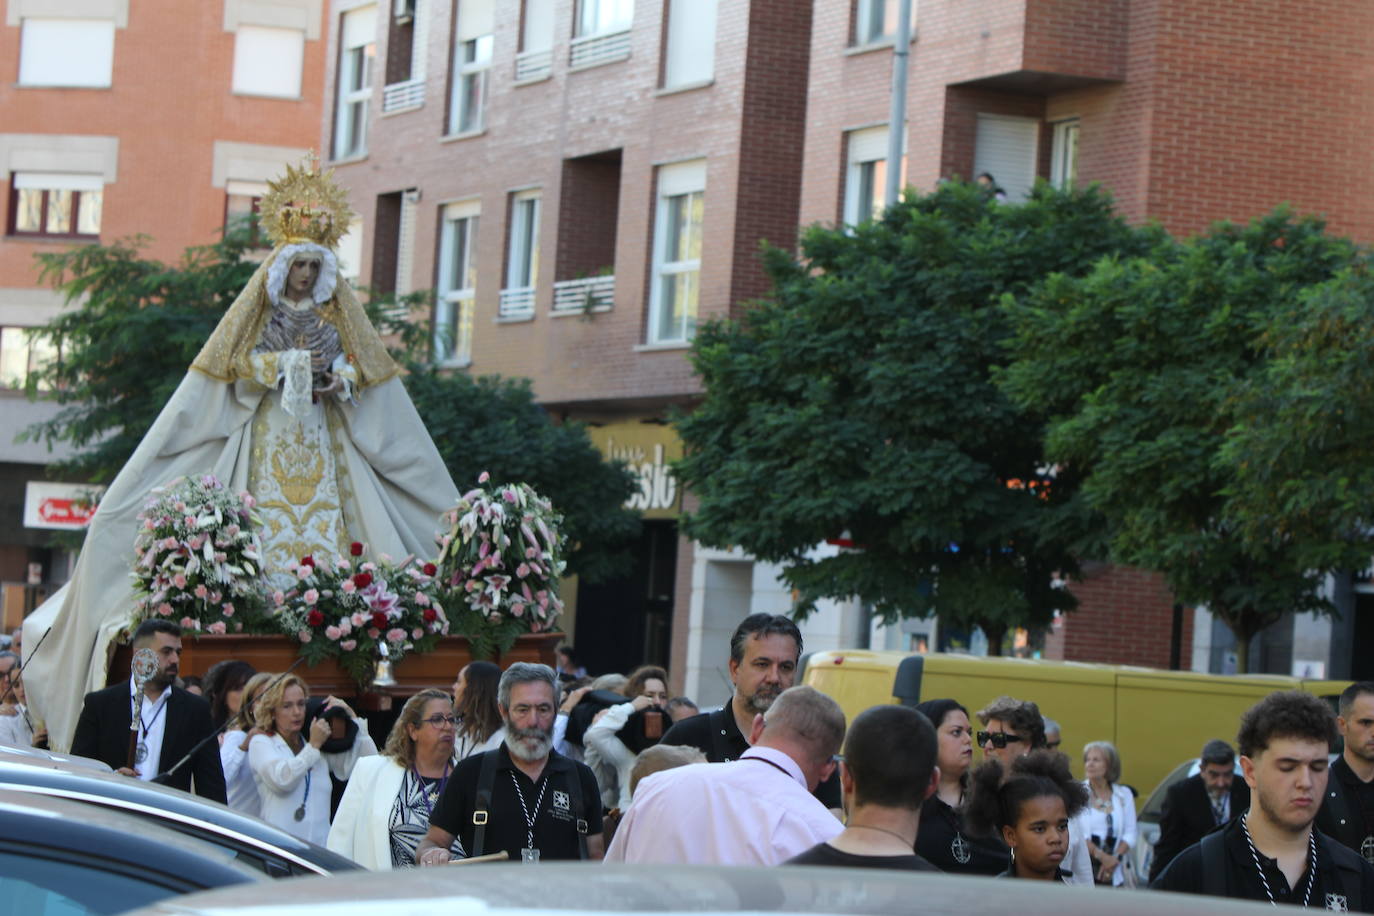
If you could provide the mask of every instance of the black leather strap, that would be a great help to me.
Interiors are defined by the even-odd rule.
[[[472,823],[474,824],[473,849],[469,851],[469,857],[483,856],[486,826],[490,818],[490,808],[495,779],[497,760],[500,750],[483,752],[479,775]]]

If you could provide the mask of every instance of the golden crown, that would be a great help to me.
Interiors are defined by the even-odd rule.
[[[333,171],[319,172],[314,157],[308,155],[300,168],[287,165],[285,177],[268,182],[269,191],[263,198],[260,206],[265,230],[274,244],[311,242],[333,249],[348,230],[354,214],[349,206],[347,191],[333,181]]]

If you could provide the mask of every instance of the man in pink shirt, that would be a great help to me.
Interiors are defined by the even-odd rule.
[[[676,864],[775,865],[839,834],[844,826],[810,793],[831,774],[845,731],[844,713],[832,699],[807,686],[784,690],[766,713],[755,717],[749,738],[752,746],[735,762],[696,764],[654,774],[641,782],[604,858],[609,862]]]

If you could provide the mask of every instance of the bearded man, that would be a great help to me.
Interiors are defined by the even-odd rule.
[[[447,864],[456,837],[468,857],[504,852],[510,860],[532,863],[547,860],[601,858],[603,851],[601,805],[597,783],[590,768],[553,750],[553,730],[557,712],[557,682],[554,670],[543,664],[514,663],[503,673],[498,686],[498,705],[505,727],[504,743],[494,750],[471,756],[459,763],[443,789],[431,815],[428,833],[417,848],[416,861],[423,866]]]

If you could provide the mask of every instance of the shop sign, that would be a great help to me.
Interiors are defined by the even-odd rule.
[[[103,489],[77,484],[38,482],[31,481],[26,483],[24,514],[24,525],[28,528],[65,530],[85,530],[95,510],[94,499]]]
[[[670,427],[654,423],[627,422],[592,428],[588,430],[597,447],[609,461],[623,461],[639,480],[639,490],[626,501],[626,507],[640,512],[647,518],[676,518],[680,512],[681,492],[669,465],[682,455],[681,442]]]

